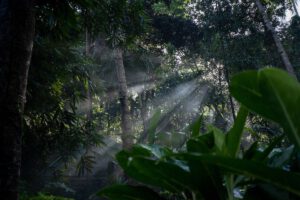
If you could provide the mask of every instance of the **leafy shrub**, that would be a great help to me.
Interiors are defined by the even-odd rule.
[[[193,200],[200,199],[210,200],[235,199],[300,199],[300,174],[294,171],[291,165],[292,157],[299,155],[300,139],[300,84],[285,72],[274,68],[267,68],[259,71],[249,71],[240,73],[231,79],[230,92],[241,105],[233,127],[225,134],[220,130],[213,127],[205,134],[201,134],[199,122],[193,125],[192,133],[193,137],[186,142],[186,152],[176,152],[170,149],[156,146],[137,145],[128,151],[124,150],[118,153],[116,157],[120,165],[128,176],[142,183],[138,186],[124,185],[115,185],[104,189],[97,194],[114,200],[149,199],[189,199]],[[266,148],[262,149],[255,143],[245,152],[240,151],[241,140],[247,116],[249,110],[256,113],[279,124],[283,129],[285,134],[275,138]],[[292,144],[286,148],[275,148],[286,135]]]

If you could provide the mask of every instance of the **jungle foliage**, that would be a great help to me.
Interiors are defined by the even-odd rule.
[[[114,199],[233,199],[237,198],[250,199],[297,199],[300,195],[299,168],[295,168],[296,164],[293,159],[299,155],[299,144],[297,139],[299,135],[298,112],[300,89],[299,83],[285,72],[272,68],[267,68],[257,71],[247,71],[236,75],[231,79],[230,92],[241,104],[237,117],[231,129],[225,134],[220,130],[214,127],[209,128],[206,133],[201,133],[199,121],[191,126],[192,138],[187,141],[185,151],[175,151],[165,147],[141,145],[135,146],[129,151],[121,151],[116,156],[118,162],[128,176],[138,182],[134,185],[116,185],[102,190],[98,194]],[[242,136],[249,110],[256,113],[281,125],[286,134],[275,137],[269,145],[263,148],[259,147],[256,141],[247,149],[240,149]],[[286,137],[290,139],[290,146],[277,148]]]

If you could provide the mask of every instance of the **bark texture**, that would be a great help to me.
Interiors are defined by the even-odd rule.
[[[132,146],[134,142],[133,138],[131,125],[130,108],[128,97],[128,93],[127,86],[125,71],[123,60],[123,52],[120,48],[115,48],[113,51],[113,59],[114,59],[117,76],[118,82],[119,91],[119,95],[121,110],[121,120],[122,136],[121,136],[123,144],[123,149],[130,149]]]
[[[258,9],[262,17],[267,30],[270,32],[271,32],[272,36],[277,48],[277,50],[279,53],[281,57],[283,63],[287,72],[292,76],[296,78],[296,74],[295,73],[292,65],[284,48],[271,22],[266,12],[266,9],[260,0],[256,0],[255,2]]]
[[[0,0],[0,80],[0,153],[0,197],[9,200],[18,200],[18,184],[20,175],[21,155],[22,118],[24,107],[26,100],[26,93],[28,72],[30,63],[33,43],[35,23],[33,5],[33,0]]]

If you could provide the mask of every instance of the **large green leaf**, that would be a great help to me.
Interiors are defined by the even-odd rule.
[[[101,191],[97,193],[97,195],[106,197],[110,199],[111,200],[161,200],[165,199],[152,190],[146,187],[142,186],[137,186],[119,185],[115,185],[107,188],[102,189]]]
[[[169,162],[158,160],[153,160],[153,158],[145,157],[141,154],[140,156],[136,154],[130,154],[130,152],[122,151],[117,154],[117,159],[119,163],[124,170],[127,175],[137,180],[150,185],[159,187],[163,189],[174,192],[180,192],[189,189],[193,188],[194,186],[192,182],[190,182],[191,176],[189,172],[187,166],[186,168],[182,167],[183,163]]]
[[[232,78],[230,86],[230,92],[237,100],[251,110],[259,114],[280,124],[288,135],[289,139],[300,149],[300,86],[296,79],[293,78],[283,71],[275,68],[266,68],[258,71],[249,71],[240,73]]]
[[[253,161],[243,160],[222,156],[207,155],[195,154],[186,154],[185,156],[187,160],[194,161],[200,161],[203,163],[211,164],[232,172],[236,174],[239,174],[258,179],[259,180],[264,181],[278,187],[300,196],[300,174],[286,171],[280,169],[274,168],[269,167],[259,162]]]
[[[237,155],[239,151],[241,138],[243,133],[244,127],[248,113],[248,111],[245,107],[241,106],[236,119],[233,126],[230,130],[226,136],[226,150],[227,150],[229,155],[233,157],[237,156]]]

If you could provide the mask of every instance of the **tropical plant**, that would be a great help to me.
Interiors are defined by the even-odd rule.
[[[300,123],[297,123],[300,118],[299,114],[300,108],[300,84],[295,79],[282,70],[271,68],[266,68],[258,71],[248,71],[240,73],[232,78],[230,88],[231,95],[241,104],[237,117],[231,129],[225,134],[220,130],[214,127],[210,127],[205,134],[200,133],[200,121],[191,126],[192,138],[187,141],[185,151],[177,152],[167,148],[156,146],[137,145],[128,150],[121,151],[115,156],[118,162],[128,176],[141,183],[133,185],[115,185],[101,190],[98,194],[114,200],[119,199],[125,200],[138,199],[206,199],[210,200],[223,199],[296,199],[300,197],[300,176],[292,161],[299,152]],[[267,147],[262,149],[256,141],[244,152],[240,148],[246,120],[249,110],[280,124],[285,134],[274,138]],[[286,135],[291,145],[282,148],[280,144]]]

